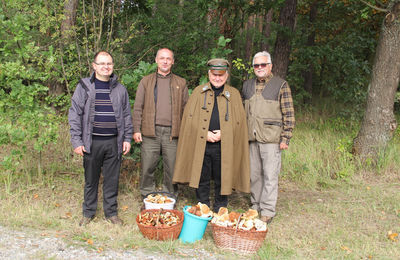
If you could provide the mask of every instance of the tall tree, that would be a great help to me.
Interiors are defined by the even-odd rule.
[[[250,60],[252,55],[253,49],[253,42],[254,36],[253,38],[254,32],[253,33],[254,28],[255,20],[256,15],[252,14],[250,14],[248,18],[246,29],[247,31],[246,39],[245,52],[245,60],[248,61]]]
[[[315,42],[315,35],[316,35],[314,23],[317,15],[318,5],[319,0],[314,0],[316,1],[313,1],[310,7],[309,18],[309,23],[311,31],[309,33],[307,40],[306,47],[310,47],[314,46]],[[308,95],[309,96],[304,99],[304,103],[311,103],[312,98],[313,86],[313,82],[314,66],[312,62],[308,62],[308,64],[310,64],[308,68],[304,73],[304,88]]]
[[[285,79],[287,73],[289,62],[289,58],[291,50],[290,44],[291,40],[291,35],[295,28],[296,14],[297,0],[286,0],[280,12],[279,23],[282,28],[278,33],[274,48],[273,73]]]
[[[260,46],[261,50],[270,51],[270,48],[268,39],[270,38],[271,34],[271,23],[273,19],[273,9],[271,8],[272,9],[265,10],[262,32],[262,33],[265,38],[261,43]]]
[[[61,41],[59,41],[59,45],[61,53],[60,58],[60,62],[64,78],[64,82],[67,88],[69,93],[69,85],[66,73],[64,61],[64,47],[67,43],[71,42],[72,37],[72,31],[73,33],[72,27],[75,26],[76,18],[76,13],[78,2],[78,0],[66,0],[64,4],[64,20],[62,20],[60,30],[61,37]],[[50,79],[48,83],[50,94],[59,95],[63,93],[63,84],[59,81],[52,79]]]
[[[71,27],[75,25],[76,17],[76,13],[78,2],[78,0],[66,0],[64,4],[64,14],[65,18],[62,22],[61,27],[61,36],[64,40],[69,38],[70,36],[69,31],[70,33]]]
[[[394,102],[397,88],[399,84],[400,74],[400,0],[393,0],[388,3],[387,12],[382,25],[380,36],[375,56],[370,87],[368,94],[367,105],[361,128],[353,144],[353,152],[363,158],[370,157],[375,158],[380,149],[384,148],[392,136],[397,127],[397,123],[394,114]]]

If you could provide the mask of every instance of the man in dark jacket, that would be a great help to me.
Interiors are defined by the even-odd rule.
[[[176,154],[177,140],[184,107],[188,99],[188,90],[186,86],[186,80],[172,73],[171,70],[174,60],[173,52],[166,48],[161,48],[157,53],[155,60],[157,64],[157,72],[145,76],[140,82],[137,90],[133,113],[133,121],[134,133],[133,138],[136,143],[142,142],[141,149],[141,163],[142,169],[140,181],[140,190],[142,197],[151,192],[156,191],[154,175],[159,159],[162,154],[164,171],[163,178],[163,186],[161,190],[172,193],[177,193],[177,187],[172,184],[172,179]]]
[[[70,125],[71,142],[76,154],[83,156],[83,163],[85,174],[84,199],[83,206],[83,217],[78,225],[86,225],[94,218],[97,207],[98,186],[101,170],[104,178],[103,187],[103,206],[106,219],[113,224],[124,224],[117,214],[117,200],[120,169],[122,153],[127,154],[131,147],[131,141],[133,130],[129,98],[126,88],[117,81],[117,77],[113,72],[114,63],[111,54],[101,51],[96,54],[92,64],[94,72],[90,78],[81,79],[77,86],[72,98],[68,116]]]
[[[267,52],[258,52],[253,59],[253,66],[256,77],[245,81],[242,90],[242,96],[244,100],[247,117],[250,155],[251,199],[253,209],[258,210],[261,214],[261,220],[270,223],[276,213],[275,208],[278,195],[278,175],[280,171],[281,163],[281,150],[287,149],[290,141],[295,123],[293,103],[290,89],[288,84],[285,80],[273,75],[271,71],[272,67],[270,54]]]

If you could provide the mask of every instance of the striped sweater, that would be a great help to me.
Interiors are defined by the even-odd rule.
[[[110,98],[110,91],[109,82],[100,81],[96,77],[95,82],[95,88],[96,92],[95,101],[95,113],[93,127],[93,135],[100,136],[117,136],[117,129],[115,115]]]

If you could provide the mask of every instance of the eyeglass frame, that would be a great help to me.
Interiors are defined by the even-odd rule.
[[[111,66],[109,67],[114,66],[114,63],[100,63],[92,62],[95,64],[99,66]]]

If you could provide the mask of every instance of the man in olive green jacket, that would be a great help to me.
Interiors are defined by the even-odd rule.
[[[224,59],[213,59],[208,62],[209,69],[208,74],[209,82],[194,89],[185,108],[181,126],[173,181],[177,183],[188,183],[190,187],[196,188],[197,201],[210,206],[210,180],[214,181],[215,198],[213,206],[214,212],[218,212],[220,207],[226,207],[228,203],[228,197],[233,189],[248,193],[250,189],[250,178],[248,142],[246,119],[239,91],[226,83],[229,76],[228,71],[229,62]]]
[[[174,56],[172,51],[166,48],[161,48],[157,53],[155,60],[157,64],[157,72],[144,77],[139,84],[136,94],[133,113],[133,138],[136,143],[142,142],[141,149],[141,159],[142,169],[140,181],[140,190],[142,197],[151,192],[156,191],[154,175],[160,155],[161,154],[163,158],[163,169],[164,169],[162,190],[168,192],[176,194],[177,188],[172,183],[172,179],[176,155],[177,139],[179,135],[179,129],[184,107],[188,99],[188,90],[186,84],[186,80],[172,73],[171,69],[174,62]]]

